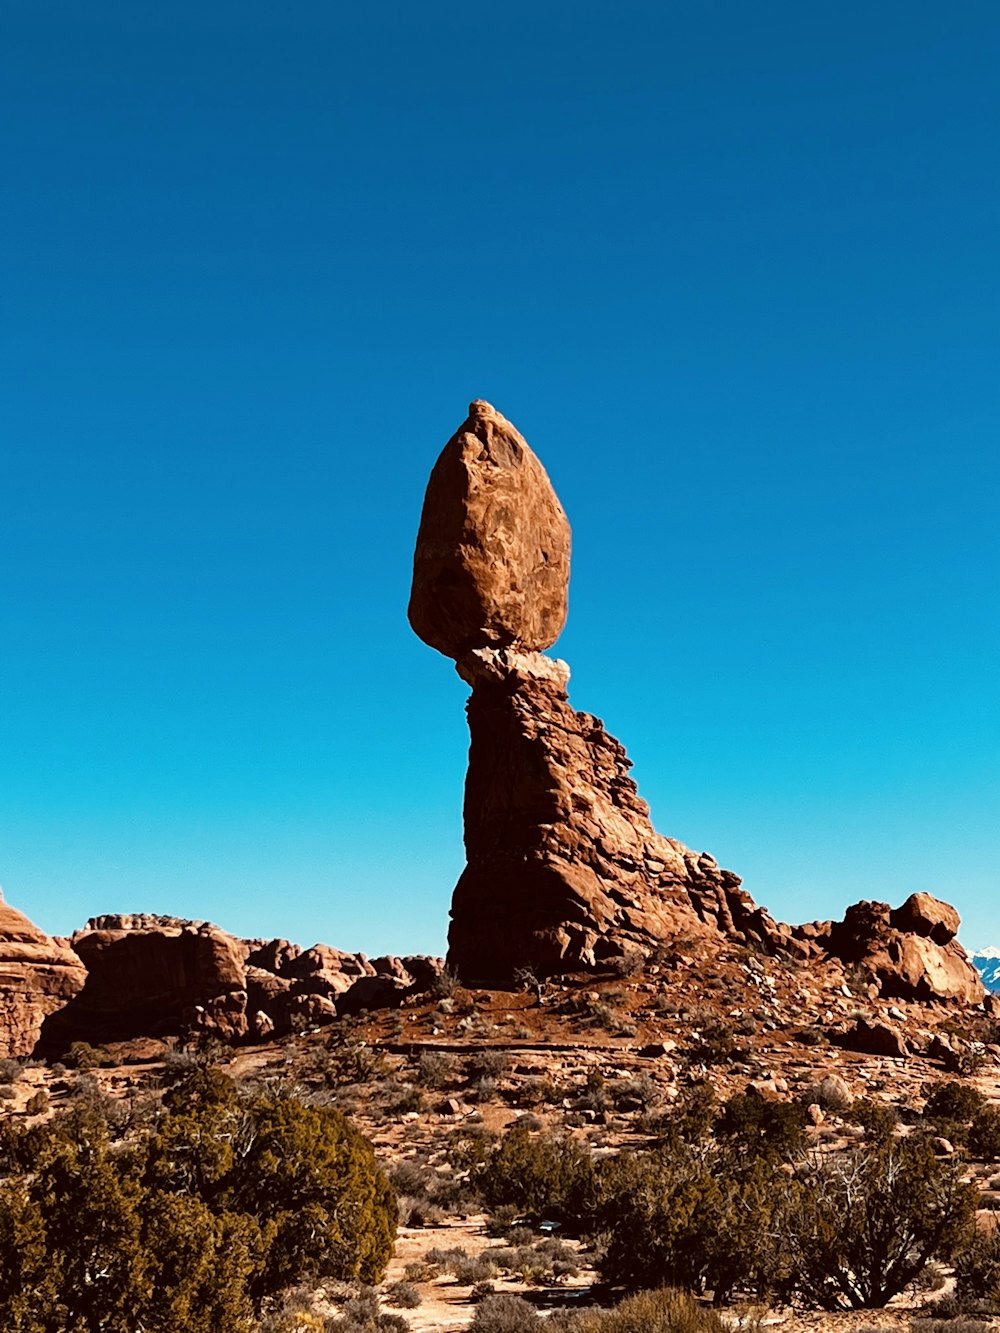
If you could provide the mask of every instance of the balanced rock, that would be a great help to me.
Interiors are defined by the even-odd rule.
[[[409,621],[427,643],[455,659],[459,674],[472,688],[468,709],[471,742],[464,810],[467,865],[454,892],[448,962],[468,983],[502,983],[524,968],[543,976],[557,971],[608,966],[682,936],[717,941],[721,932],[737,941],[778,948],[779,929],[741,889],[738,877],[719,868],[714,859],[658,834],[630,776],[627,753],[596,717],[572,709],[566,691],[570,668],[539,651],[554,642],[566,617],[570,540],[569,525],[541,464],[515,429],[488,404],[476,402],[466,423],[446,446],[430,477],[417,541]],[[785,933],[789,952],[803,946]]]
[[[473,648],[491,646],[542,650],[555,642],[566,621],[570,554],[570,525],[541,463],[511,423],[485,401],[472,402],[467,420],[441,452],[428,483],[415,551],[409,618],[414,631],[429,645],[456,660]]]
[[[43,1023],[48,1016],[65,1006],[84,985],[85,969],[79,958],[66,944],[56,941],[37,928],[26,916],[0,899],[0,1057],[20,1057],[30,1055],[37,1042]]]
[[[912,893],[901,907],[890,912],[890,924],[894,930],[932,939],[935,944],[946,946],[956,938],[960,924],[959,914],[954,907],[925,892]]]

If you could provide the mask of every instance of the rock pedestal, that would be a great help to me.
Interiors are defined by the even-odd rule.
[[[606,966],[631,954],[647,955],[657,944],[683,937],[706,940],[718,935],[718,916],[742,904],[738,877],[717,867],[715,861],[655,832],[633,779],[625,750],[594,715],[573,711],[567,697],[568,666],[541,654],[480,648],[459,661],[458,671],[473,688],[467,707],[472,742],[465,794],[465,838],[468,863],[454,892],[448,962],[471,983],[504,982],[520,967],[539,974]]]

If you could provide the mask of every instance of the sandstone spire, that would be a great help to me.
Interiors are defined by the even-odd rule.
[[[625,750],[591,714],[574,712],[567,699],[568,666],[538,651],[552,644],[566,621],[570,526],[541,464],[514,427],[487,403],[473,402],[469,418],[445,447],[430,477],[416,547],[409,621],[421,638],[456,661],[459,674],[473,687],[468,707],[471,743],[464,812],[467,865],[453,896],[449,962],[471,981],[503,980],[520,966],[545,972],[600,965],[679,935],[712,936],[721,928],[737,938],[767,940],[776,927],[716,862],[656,833],[631,778]]]

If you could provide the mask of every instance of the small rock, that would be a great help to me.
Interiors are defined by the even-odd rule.
[[[640,1049],[639,1056],[646,1058],[660,1058],[669,1054],[677,1049],[677,1043],[672,1040],[665,1040],[660,1042],[650,1043]]]
[[[825,1076],[817,1085],[816,1094],[821,1104],[826,1106],[833,1110],[842,1110],[847,1108],[852,1104],[854,1099],[848,1084],[839,1074],[832,1073]]]
[[[746,1090],[747,1094],[755,1096],[764,1101],[773,1101],[780,1100],[780,1093],[773,1077],[754,1081],[749,1083]]]
[[[909,1049],[902,1033],[888,1024],[878,1022],[872,1023],[863,1018],[859,1017],[851,1028],[840,1034],[831,1034],[831,1039],[836,1040],[848,1049],[870,1054],[898,1058],[906,1058],[909,1054]]]

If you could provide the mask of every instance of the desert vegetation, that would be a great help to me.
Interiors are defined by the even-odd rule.
[[[432,1333],[524,1333],[548,1327],[553,1333],[713,1333],[748,1321],[747,1308],[872,1318],[926,1315],[913,1333],[965,1333],[1000,1309],[1000,1242],[982,1228],[983,1213],[1000,1202],[996,1086],[942,1061],[907,1068],[796,1041],[799,1014],[791,1015],[789,1046],[774,1047],[771,986],[756,1009],[721,1011],[733,990],[723,967],[693,1004],[642,976],[611,976],[599,987],[550,981],[503,995],[455,987],[394,1011],[343,1019],[239,1051],[209,1037],[185,1049],[73,1048],[58,1063],[12,1062],[1,1071],[11,1089],[0,1128],[0,1327],[13,1333]],[[769,973],[791,990],[801,973],[778,959]],[[980,1041],[975,1031],[949,1034],[951,1045]],[[756,957],[737,965],[759,977]]]
[[[135,1333],[246,1333],[272,1297],[304,1278],[327,1277],[371,1283],[380,1279],[392,1251],[397,1216],[393,1192],[366,1139],[335,1110],[307,1106],[296,1100],[239,1096],[232,1082],[216,1069],[198,1067],[167,1091],[162,1112],[151,1126],[122,1137],[98,1106],[79,1104],[42,1125],[4,1123],[2,1154],[6,1179],[0,1192],[0,1326],[12,1333]]]

